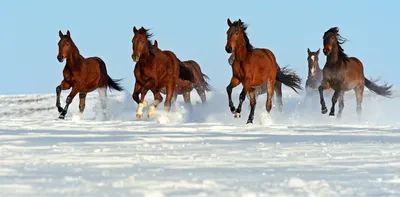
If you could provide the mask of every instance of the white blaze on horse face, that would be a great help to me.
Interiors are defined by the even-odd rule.
[[[315,74],[315,65],[314,67],[315,56],[313,55],[312,54],[310,58],[312,59],[313,63],[313,67],[311,69],[311,73],[313,77]]]

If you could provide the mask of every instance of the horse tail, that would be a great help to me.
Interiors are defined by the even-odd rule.
[[[367,88],[373,92],[379,95],[386,97],[391,97],[392,93],[392,91],[390,90],[392,87],[392,85],[388,85],[386,82],[384,85],[378,85],[375,83],[379,80],[378,79],[374,80],[373,79],[369,80],[366,78],[364,78],[365,82],[364,83]]]
[[[209,77],[205,74],[202,73],[201,84],[202,88],[206,91],[208,92],[212,90],[212,89],[211,85],[206,81],[209,81]]]
[[[183,63],[183,62],[178,59],[179,65],[179,79],[194,82],[194,75],[191,69],[187,68]]]
[[[293,70],[286,67],[282,67],[284,68],[279,69],[277,73],[276,80],[291,88],[297,93],[298,93],[297,89],[300,90],[302,90],[301,83],[301,79]]]
[[[118,80],[113,79],[109,76],[107,74],[108,80],[108,84],[107,84],[111,91],[111,89],[114,89],[118,91],[122,91],[123,89],[124,88],[120,85],[120,81],[123,79],[116,79]]]

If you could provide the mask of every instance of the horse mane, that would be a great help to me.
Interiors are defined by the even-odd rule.
[[[150,29],[146,29],[143,27],[142,27],[138,30],[140,34],[144,34],[146,37],[148,41],[148,43],[149,51],[151,55],[154,55],[153,46],[152,42],[151,41],[152,36],[153,38],[153,33],[148,32],[150,31]]]
[[[339,57],[346,62],[350,60],[348,55],[345,52],[344,54],[344,50],[341,45],[342,44],[344,44],[347,40],[346,38],[342,37],[339,33],[339,28],[337,27],[333,27],[324,33],[324,39],[326,35],[327,37],[327,33],[332,33],[336,35],[336,38],[339,51]]]
[[[74,60],[75,58],[75,60],[79,58],[80,56],[81,58],[80,52],[78,48],[70,36],[66,35],[63,35],[64,38],[69,40],[73,50],[72,51],[72,56]]]
[[[254,47],[251,44],[248,37],[246,32],[248,25],[243,22],[240,22],[241,23],[241,27],[243,30],[244,37],[246,45],[247,52],[248,51],[253,51]],[[233,24],[233,26],[238,27],[239,24],[239,21],[235,21]]]

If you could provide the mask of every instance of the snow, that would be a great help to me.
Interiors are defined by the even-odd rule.
[[[181,96],[170,114],[163,113],[163,103],[159,106],[153,119],[136,120],[137,106],[127,92],[109,94],[106,117],[102,117],[97,91],[87,95],[85,114],[78,114],[78,98],[74,99],[65,120],[57,120],[58,113],[55,107],[55,94],[0,96],[0,196],[130,196],[173,197],[194,196],[198,197],[215,196],[233,197],[290,196],[328,197],[333,196],[400,196],[400,117],[398,113],[399,94],[391,99],[375,96],[366,90],[363,105],[363,115],[359,123],[356,114],[354,92],[346,92],[343,116],[341,121],[321,114],[318,102],[310,106],[303,105],[303,96],[284,89],[284,113],[280,114],[273,108],[271,115],[265,113],[265,95],[259,96],[254,125],[246,125],[249,102],[245,100],[241,119],[234,119],[228,108],[226,92],[216,91],[208,94],[208,105],[197,104],[200,100],[196,94],[192,95],[193,111],[183,108]],[[233,97],[237,106],[239,88],[237,88]],[[326,102],[330,108],[330,99],[327,95]],[[66,97],[67,93],[62,93],[62,102]],[[153,98],[149,93],[147,98]]]

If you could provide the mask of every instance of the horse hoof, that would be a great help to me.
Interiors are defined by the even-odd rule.
[[[143,114],[138,114],[135,116],[139,119],[143,118]]]
[[[65,116],[64,115],[60,115],[59,118],[60,119],[65,119]]]
[[[253,120],[248,120],[246,124],[253,124]]]
[[[236,118],[240,118],[241,117],[240,113],[235,113],[234,117]]]
[[[330,116],[335,116],[334,112],[330,112],[329,115]]]
[[[58,112],[61,113],[63,110],[63,108],[61,107],[56,107],[58,108]]]
[[[321,114],[326,114],[328,110],[326,109],[328,108],[324,108],[324,110],[323,108],[321,112],[323,113]]]
[[[148,118],[152,118],[153,116],[153,114],[148,114]]]
[[[231,113],[234,114],[236,113],[236,111],[235,107],[230,107]]]

